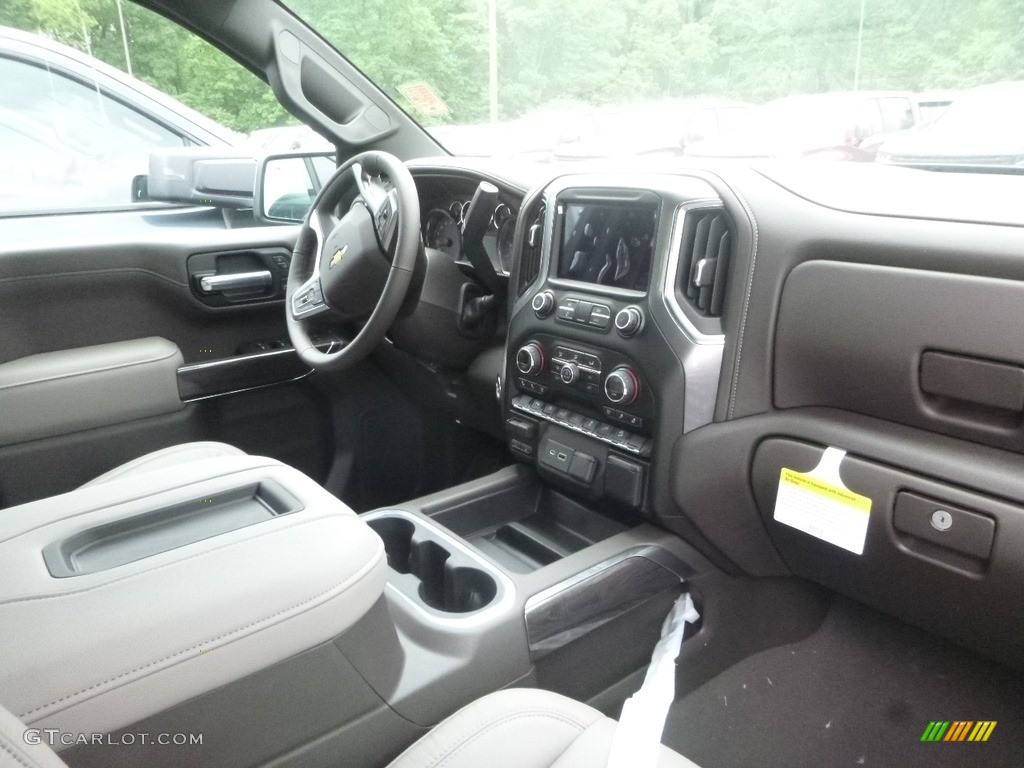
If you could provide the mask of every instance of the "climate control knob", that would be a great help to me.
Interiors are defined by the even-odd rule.
[[[579,378],[579,369],[577,364],[573,362],[566,362],[561,368],[559,372],[559,377],[562,383],[567,385],[571,385],[577,382]]]
[[[622,337],[631,337],[635,335],[643,328],[644,322],[644,316],[640,308],[631,305],[622,309],[616,314],[614,323],[617,330]]]
[[[548,316],[554,308],[555,302],[555,297],[551,291],[542,291],[534,296],[531,305],[537,316],[542,319]]]
[[[543,348],[535,340],[527,343],[518,350],[516,357],[516,367],[523,375],[533,375],[544,371],[545,359]]]
[[[627,366],[619,366],[610,372],[604,382],[604,394],[609,401],[618,405],[628,405],[634,402],[640,394],[640,387],[639,378],[633,369]]]

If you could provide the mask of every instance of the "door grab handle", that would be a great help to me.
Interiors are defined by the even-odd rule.
[[[273,281],[273,276],[269,270],[262,271],[212,275],[208,275],[201,278],[199,282],[200,292],[209,293],[242,290],[254,291],[261,290],[271,285]]]

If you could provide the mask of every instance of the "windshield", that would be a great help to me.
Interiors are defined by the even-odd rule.
[[[1019,77],[1024,48],[1016,2],[936,3],[931,0],[894,0],[884,4],[847,0],[709,0],[700,3],[604,0],[582,3],[552,3],[539,0],[433,0],[385,5],[365,1],[289,0],[288,5],[357,65],[453,153],[549,163],[635,156],[801,157],[875,161],[887,141],[897,135],[905,145],[915,130],[934,120],[966,90]],[[964,117],[984,163],[985,144],[1005,134],[1005,120],[1018,125],[1023,91],[1013,91],[994,104],[977,97],[978,118]],[[944,148],[931,143],[927,154],[940,157]],[[964,164],[962,147],[950,148]],[[1017,166],[1013,153],[1002,162]],[[794,102],[776,100],[799,95]]]

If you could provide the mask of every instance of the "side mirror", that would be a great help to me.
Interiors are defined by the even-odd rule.
[[[131,194],[131,198],[132,202],[146,202],[151,200],[148,190],[148,175],[137,175],[132,179]]]
[[[213,205],[226,208],[248,209],[253,207],[253,188],[257,162],[252,156],[211,148],[189,147],[190,148],[161,150],[150,153],[149,172],[145,191],[149,200],[183,203],[195,205]],[[133,198],[142,193],[141,183],[133,183]]]
[[[275,224],[300,223],[305,217],[317,194],[336,169],[336,161],[333,152],[268,155],[260,160],[256,167],[254,215],[259,222]]]

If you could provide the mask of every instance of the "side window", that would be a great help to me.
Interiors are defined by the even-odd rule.
[[[185,137],[104,93],[98,87],[79,81],[44,65],[0,56],[0,81],[6,83],[0,94],[0,167],[5,171],[4,192],[0,198],[1,212],[107,207],[130,204],[132,177],[147,172],[149,152],[156,147],[182,147],[189,143]]]
[[[63,13],[64,2],[0,2],[0,216],[29,212],[55,213],[131,207],[133,177],[148,172],[150,152],[164,148],[204,146],[238,149],[252,152],[321,149],[326,143],[287,114],[266,82],[196,35],[144,7],[112,0],[74,1],[74,13]]]

